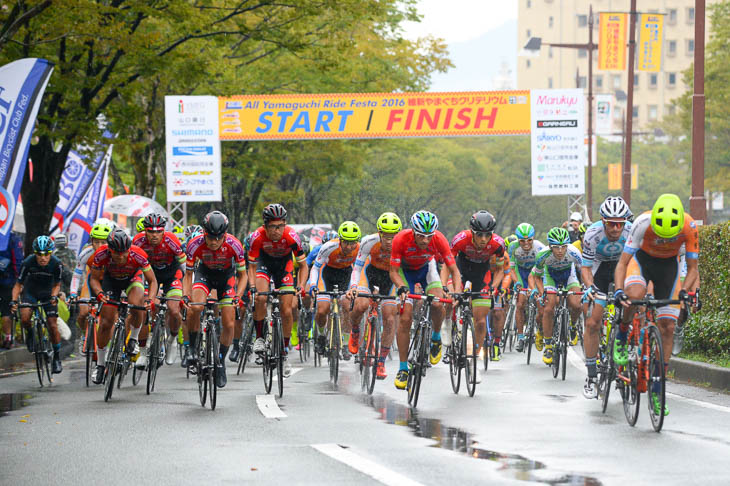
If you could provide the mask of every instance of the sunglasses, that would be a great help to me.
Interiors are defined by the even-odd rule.
[[[144,231],[155,234],[163,233],[164,231],[164,229],[147,229]]]
[[[270,224],[266,226],[267,229],[274,230],[283,230],[286,226],[285,222],[281,224],[278,224],[274,225]]]
[[[205,234],[205,238],[216,241],[221,240],[225,237],[225,234],[220,235],[216,236],[208,234]]]
[[[414,230],[415,235],[424,238],[429,238],[433,236],[433,234],[426,234],[415,231]]]
[[[37,251],[36,250],[35,255],[40,256],[48,256],[52,254],[52,252],[51,251],[45,252]]]
[[[550,245],[551,249],[559,250],[563,250],[567,249],[568,244],[564,244],[562,245]]]
[[[604,224],[609,227],[616,228],[622,228],[626,225],[626,221],[604,221]]]
[[[533,241],[533,239],[531,238],[528,238],[524,239],[520,239],[519,242],[522,243],[532,243]]]
[[[492,232],[481,232],[475,231],[474,234],[477,237],[491,238],[492,234]]]

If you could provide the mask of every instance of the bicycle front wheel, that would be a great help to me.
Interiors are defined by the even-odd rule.
[[[120,371],[119,368],[119,363],[121,356],[121,349],[123,342],[123,326],[116,325],[109,352],[110,354],[107,359],[105,370],[105,391],[104,400],[107,401],[112,397],[115,381]]]
[[[553,321],[553,360],[551,366],[553,376],[556,380],[558,375],[560,366],[561,348],[561,321],[559,315],[556,311],[555,319]]]
[[[379,325],[376,317],[371,317],[369,321],[366,339],[365,351],[364,355],[365,359],[363,366],[363,376],[366,390],[368,395],[372,395],[376,378],[381,338]]]
[[[158,362],[161,346],[160,339],[160,332],[161,324],[159,320],[155,324],[154,330],[153,330],[151,342],[148,354],[147,376],[146,391],[148,395],[153,391],[158,367]]]
[[[273,381],[273,369],[274,365],[273,360],[273,342],[270,335],[265,338],[265,350],[263,355],[262,370],[265,390],[267,394],[271,392]],[[264,324],[264,326],[268,333],[268,322]]]
[[[253,315],[248,311],[244,320],[244,326],[242,338],[240,342],[241,351],[240,349],[237,374],[243,374],[246,366],[252,353],[252,345],[254,325],[253,320]]]
[[[448,348],[447,352],[449,355],[449,367],[452,389],[455,394],[458,394],[460,389],[461,375],[461,369],[463,364],[462,347],[462,334],[457,323],[456,322],[451,325],[451,344]]]
[[[526,339],[526,347],[527,355],[526,360],[528,366],[530,363],[531,353],[533,345],[535,338],[535,330],[536,310],[534,305],[529,305],[527,319],[526,324],[527,328]]]
[[[655,325],[648,326],[648,350],[649,354],[648,367],[648,372],[649,376],[647,393],[648,397],[647,401],[651,421],[653,427],[656,432],[660,432],[663,426],[664,416],[664,411],[666,400],[666,381],[661,334]],[[656,402],[659,413],[657,414],[654,406]]]
[[[282,324],[280,318],[276,318],[274,323],[273,330],[274,330],[273,339],[273,345],[275,346],[274,363],[276,367],[278,386],[278,396],[279,398],[283,397],[283,387],[284,383],[283,364],[285,358],[284,351],[283,337]]]
[[[419,326],[415,337],[414,354],[414,358],[413,365],[409,374],[408,387],[408,401],[411,406],[415,408],[417,406],[423,374],[425,371],[427,357],[429,352],[428,349],[429,336],[427,336],[425,331],[428,326]]]
[[[94,355],[96,351],[95,334],[93,327],[95,324],[92,322],[87,322],[87,327],[85,335],[84,347],[86,367],[86,371],[85,382],[87,387],[89,387],[91,382],[91,375],[95,367],[96,363],[94,359]]]
[[[478,353],[476,347],[475,331],[473,321],[471,315],[464,316],[462,335],[462,353],[465,370],[465,378],[467,390],[470,397],[473,397],[476,389],[477,379]],[[468,348],[468,343],[471,340],[472,345],[470,352]]]
[[[561,341],[561,359],[562,363],[561,372],[561,377],[564,382],[566,378],[567,366],[567,354],[569,346],[568,340],[569,334],[568,328],[569,328],[570,317],[566,308],[563,314],[562,322]]]
[[[339,367],[340,349],[341,342],[339,316],[334,314],[332,317],[332,326],[330,340],[330,354],[329,352],[330,378],[335,386],[338,382]]]
[[[635,360],[630,358],[625,369],[625,374],[629,381],[628,383],[625,383],[622,395],[623,401],[623,405],[625,416],[629,425],[633,427],[636,423],[638,417],[640,402],[640,394],[637,389],[638,375],[638,370]]]
[[[209,336],[207,348],[207,376],[211,410],[215,410],[217,402],[217,391],[218,387],[217,376],[217,370],[218,366],[226,366],[220,360],[218,335],[215,327],[211,326],[209,329]]]
[[[599,372],[598,394],[602,401],[602,413],[606,412],[610,391],[616,377],[616,373],[613,361],[613,345],[615,338],[616,330],[612,329],[611,334],[603,348],[604,352],[600,354],[600,359],[598,364]]]

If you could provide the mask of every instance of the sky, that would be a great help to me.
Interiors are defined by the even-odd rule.
[[[513,77],[516,81],[517,37],[517,0],[420,0],[417,7],[422,19],[421,23],[409,22],[404,24],[406,38],[413,39],[430,34],[444,39],[448,45],[450,57],[455,66],[446,73],[437,73],[432,76],[432,84],[429,91],[480,91],[493,89],[492,80],[498,73],[503,63],[507,63],[512,72]]]

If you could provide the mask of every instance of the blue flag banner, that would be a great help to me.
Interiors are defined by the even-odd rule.
[[[102,216],[104,209],[106,194],[108,169],[112,146],[107,149],[107,154],[103,159],[101,164],[97,169],[88,190],[75,211],[66,231],[68,235],[68,247],[78,253],[83,246],[88,242],[91,229],[95,220]]]
[[[0,249],[6,249],[12,227],[16,204],[27,162],[31,137],[42,96],[53,69],[53,64],[43,59],[28,58],[19,60],[0,67]]]

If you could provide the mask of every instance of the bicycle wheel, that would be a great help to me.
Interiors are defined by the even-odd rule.
[[[159,319],[158,319],[153,330],[151,342],[148,354],[147,376],[146,391],[148,395],[154,390],[154,384],[158,367],[157,364],[160,353],[160,334],[161,323]]]
[[[105,369],[105,389],[104,400],[107,401],[112,397],[115,379],[119,373],[119,363],[123,338],[123,326],[116,325],[110,346]]]
[[[284,382],[283,365],[285,357],[284,350],[282,324],[280,318],[276,318],[274,321],[273,332],[274,330],[273,343],[275,347],[274,360],[274,364],[276,368],[278,384],[278,396],[279,398],[283,397],[283,389]]]
[[[629,425],[633,427],[637,422],[640,403],[640,394],[637,389],[638,371],[635,360],[630,357],[626,367],[625,368],[625,375],[629,378],[629,382],[624,384],[624,389],[622,395],[623,401],[623,405],[625,416]],[[635,353],[630,352],[629,356],[634,355],[635,357]]]
[[[305,309],[300,309],[298,318],[297,323],[297,332],[299,351],[300,362],[303,363],[307,361],[308,356],[307,356],[304,344],[307,339],[308,331],[306,321],[306,313]]]
[[[91,382],[91,375],[95,367],[96,363],[93,357],[96,349],[95,337],[95,333],[93,329],[94,323],[92,322],[87,322],[87,327],[85,335],[84,347],[86,368],[85,381],[86,387],[89,387]]]
[[[334,385],[337,385],[339,374],[339,364],[341,345],[340,326],[339,315],[333,315],[332,320],[332,333],[330,354],[331,358],[330,365],[330,375]]]
[[[461,375],[461,369],[463,364],[462,345],[462,332],[458,325],[455,322],[451,327],[451,344],[447,351],[449,354],[449,367],[452,389],[455,394],[458,394],[460,389]]]
[[[526,360],[528,366],[530,363],[531,353],[533,345],[535,338],[535,330],[536,310],[534,305],[528,305],[528,314],[526,324],[527,328],[526,337],[526,346],[527,356]]]
[[[653,427],[656,432],[660,432],[662,428],[664,419],[664,410],[666,398],[666,381],[661,334],[655,325],[648,326],[648,349],[649,355],[647,372],[649,376],[647,393],[648,393],[647,402],[651,421]],[[656,415],[652,395],[656,395],[656,399],[660,406],[660,413]]]
[[[603,353],[601,353],[601,359],[599,362],[599,379],[598,388],[599,396],[602,400],[602,413],[606,412],[609,397],[612,385],[616,377],[615,374],[616,373],[613,361],[613,343],[615,339],[616,330],[612,329],[611,334],[606,342]]]
[[[417,332],[416,343],[414,347],[415,360],[409,376],[408,385],[408,401],[411,406],[415,408],[417,406],[423,374],[425,369],[428,352],[428,348],[429,336],[426,335],[425,330],[428,326],[420,326]]]
[[[567,366],[567,354],[569,346],[568,340],[569,336],[569,327],[570,317],[568,312],[566,308],[563,313],[562,320],[561,343],[561,359],[562,363],[561,372],[561,377],[564,382],[566,378]]]
[[[217,366],[225,366],[225,363],[222,363],[220,359],[219,348],[219,338],[215,327],[211,327],[209,331],[208,347],[207,352],[208,368],[207,366],[208,385],[211,410],[215,410],[217,402],[217,391],[218,387],[217,376]]]
[[[265,338],[265,349],[262,360],[262,368],[265,390],[267,394],[271,392],[273,381],[273,366],[274,368],[273,358],[272,339],[268,332],[268,323],[264,323],[264,328],[266,329],[267,335]]]
[[[366,373],[366,350],[368,343],[370,329],[369,324],[370,319],[368,318],[365,325],[362,328],[362,336],[359,343],[357,356],[355,361],[358,365],[358,369],[361,383],[361,391],[366,391],[367,387],[367,378],[369,378],[369,369]]]
[[[245,368],[252,350],[253,321],[251,314],[247,312],[244,317],[243,322],[243,329],[241,338],[239,344],[240,351],[237,366],[237,375],[239,375],[245,371]]]
[[[321,366],[322,362],[322,356],[317,351],[316,346],[313,353],[313,359],[314,367]],[[319,335],[319,329],[315,322],[312,331],[313,337],[313,341],[316,345]]]
[[[557,311],[553,320],[553,360],[551,366],[553,376],[556,380],[558,375],[560,365],[561,349],[560,351],[561,341],[560,335],[561,333],[561,323],[559,318],[560,314]]]
[[[364,375],[366,378],[366,390],[369,395],[372,395],[376,379],[379,354],[381,340],[379,324],[376,316],[370,319],[365,356],[366,362],[364,368]]]
[[[464,375],[467,389],[469,396],[473,397],[475,392],[477,375],[478,355],[474,343],[476,343],[474,325],[471,315],[464,316],[462,335],[462,354],[464,363],[465,371]],[[471,352],[469,352],[468,347],[469,338],[471,338],[472,346]]]
[[[198,340],[198,346],[195,355],[197,357],[196,364],[196,372],[199,389],[199,397],[201,405],[204,407],[207,401],[208,391],[208,386],[209,386],[207,374],[208,370],[205,363],[208,339],[205,340],[205,343],[201,343],[202,339],[205,334],[204,328],[202,328]],[[208,325],[207,321],[204,326]],[[202,351],[203,356],[200,355]]]

